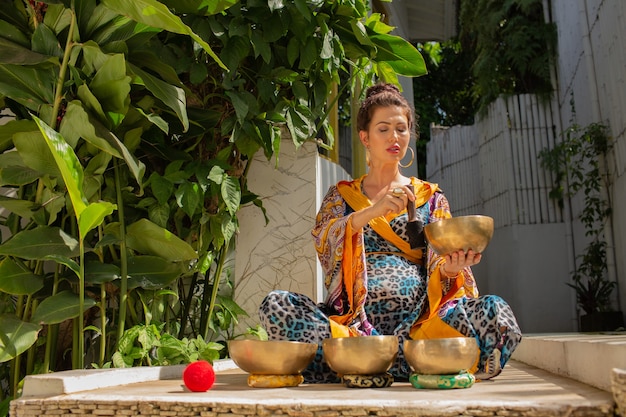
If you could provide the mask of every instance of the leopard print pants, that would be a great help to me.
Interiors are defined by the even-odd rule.
[[[475,298],[464,298],[450,301],[445,306],[443,320],[464,335],[468,337],[475,337],[480,349],[479,368],[477,374],[483,374],[483,379],[496,376],[504,366],[521,340],[522,335],[515,318],[509,306],[502,298],[492,295],[486,295]],[[328,312],[323,304],[317,304],[305,295],[281,290],[269,292],[260,305],[259,312],[261,323],[273,340],[289,340],[314,343],[318,344],[317,354],[313,361],[303,372],[305,383],[321,383],[340,382],[339,378],[328,366],[324,360],[321,344],[324,339],[331,337]],[[390,332],[379,331],[375,334],[396,334],[399,338],[399,351],[397,359],[389,371],[397,381],[408,380],[411,370],[403,355],[403,341],[408,339],[411,326],[418,314],[410,314]],[[488,369],[488,363],[496,358],[496,349],[500,360],[495,369]],[[375,315],[374,310],[367,313]]]

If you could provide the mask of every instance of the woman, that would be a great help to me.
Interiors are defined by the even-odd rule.
[[[324,362],[321,342],[328,337],[383,335],[397,335],[400,341],[399,354],[390,372],[396,379],[407,379],[411,371],[404,358],[402,346],[405,339],[462,336],[475,337],[480,347],[479,362],[473,371],[480,380],[497,376],[522,338],[520,329],[508,304],[498,296],[480,296],[470,267],[480,262],[482,255],[471,250],[452,253],[441,257],[428,248],[412,249],[407,241],[407,202],[414,202],[421,225],[451,217],[448,201],[437,185],[404,176],[400,171],[400,164],[407,151],[414,125],[413,109],[393,84],[379,84],[369,88],[357,116],[357,126],[360,140],[367,151],[369,173],[351,182],[343,181],[330,188],[322,203],[312,232],[319,258],[325,274],[325,283],[328,293],[324,303],[317,305],[305,295],[275,290],[264,299],[259,310],[261,321],[271,338],[319,343],[320,347],[314,361],[303,373],[306,382],[337,382],[338,378]]]

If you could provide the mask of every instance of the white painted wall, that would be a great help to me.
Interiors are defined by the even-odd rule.
[[[261,152],[255,156],[248,177],[248,185],[261,199],[270,220],[267,226],[260,208],[253,206],[243,207],[238,214],[240,232],[236,237],[234,279],[234,299],[250,316],[241,320],[236,330],[243,331],[248,327],[255,327],[259,322],[257,311],[262,300],[269,291],[279,289],[302,293],[314,299],[318,298],[317,271],[317,260],[311,233],[317,210],[317,148],[313,142],[309,142],[297,149],[290,138],[284,138],[281,144],[278,167],[273,159],[269,162]]]
[[[622,0],[553,0],[551,13],[558,29],[558,61],[556,66],[558,83],[558,103],[562,126],[568,127],[572,119],[570,100],[574,102],[576,112],[575,122],[582,126],[595,122],[608,123],[615,142],[615,147],[607,162],[613,174],[612,196],[614,212],[614,223],[609,231],[610,245],[614,250],[610,264],[612,276],[619,281],[619,306],[622,311],[626,310],[626,209],[626,102],[626,3]],[[580,227],[575,229],[574,240],[577,250],[584,246],[584,239],[580,239]],[[574,202],[574,208],[580,207],[580,202]]]
[[[268,161],[261,152],[255,158],[248,177],[249,186],[262,200],[270,221],[266,226],[261,210],[254,206],[243,207],[238,214],[240,232],[236,238],[234,278],[234,299],[250,316],[241,320],[235,331],[242,332],[248,327],[255,327],[259,322],[257,311],[262,300],[269,291],[279,289],[302,293],[319,302],[324,298],[323,276],[320,268],[311,233],[320,204],[330,185],[349,177],[341,167],[318,155],[316,145],[309,141],[297,150],[290,137],[284,137],[278,157],[279,165],[275,167],[275,160]]]
[[[544,110],[528,95],[501,101],[490,108],[488,117],[471,127],[456,127],[445,130],[435,129],[432,142],[428,149],[428,179],[440,183],[449,196],[455,215],[481,213],[492,215],[496,221],[494,239],[485,252],[485,259],[475,270],[481,291],[501,295],[512,304],[524,332],[576,331],[575,294],[565,284],[570,281],[575,258],[588,243],[578,218],[582,205],[582,196],[567,202],[564,210],[558,210],[546,197],[552,180],[539,166],[537,154],[540,150],[561,140],[561,133],[574,123],[583,127],[595,122],[608,124],[616,147],[606,162],[612,174],[611,196],[614,212],[613,224],[607,226],[610,276],[618,281],[619,289],[615,303],[622,311],[626,309],[626,165],[626,3],[622,0],[551,0],[543,3],[551,6],[550,14],[558,27],[558,45],[555,78],[557,89],[554,102]],[[466,177],[475,175],[481,179],[477,182]]]
[[[527,333],[566,331],[577,330],[574,294],[565,284],[568,280],[571,259],[567,224],[563,220],[563,214],[548,196],[551,180],[538,166],[535,154],[549,143],[553,123],[549,106],[542,106],[536,97],[526,95],[501,99],[490,106],[489,115],[472,126],[431,127],[431,140],[427,147],[427,180],[438,183],[447,196],[454,216],[476,214],[488,215],[494,218],[495,228],[492,240],[483,254],[483,261],[473,268],[481,294],[496,294],[509,302],[523,331]]]

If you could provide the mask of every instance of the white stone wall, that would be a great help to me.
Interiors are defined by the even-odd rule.
[[[495,228],[492,240],[484,252],[482,262],[473,268],[481,294],[493,294],[501,296],[510,304],[524,333],[571,331],[577,330],[573,293],[565,284],[568,280],[572,258],[567,239],[567,227],[563,220],[563,214],[548,196],[551,180],[538,166],[536,154],[551,141],[552,121],[549,107],[542,106],[536,97],[526,95],[498,100],[490,106],[489,115],[472,126],[456,126],[449,128],[432,128],[428,151],[427,180],[439,183],[450,203],[453,215],[485,214],[494,218]]]
[[[320,303],[325,296],[322,275],[311,235],[317,212],[328,187],[340,180],[349,178],[348,174],[339,166],[318,155],[316,145],[310,142],[297,149],[289,137],[284,137],[281,145],[277,167],[274,158],[270,162],[260,153],[255,158],[248,177],[249,188],[261,197],[270,222],[266,226],[262,211],[254,206],[245,207],[238,213],[240,232],[236,239],[234,279],[235,291],[235,301],[251,316],[242,320],[236,330],[240,332],[258,324],[258,308],[264,296],[271,290],[279,289],[302,293]]]
[[[546,198],[551,182],[539,165],[538,151],[561,140],[561,133],[574,123],[582,127],[595,123],[607,123],[614,141],[614,150],[605,161],[612,175],[611,199],[614,213],[613,224],[607,226],[610,277],[620,283],[615,305],[626,311],[626,206],[626,81],[626,3],[622,0],[554,0],[543,4],[552,6],[550,14],[558,29],[558,45],[555,78],[557,89],[554,101],[544,111],[527,96],[507,99],[504,107],[496,103],[490,108],[488,116],[471,127],[455,127],[447,131],[433,131],[435,140],[428,147],[428,179],[441,183],[458,215],[481,212],[493,216],[497,222],[494,239],[485,252],[485,259],[475,270],[481,290],[502,295],[511,303],[525,332],[568,331],[577,330],[574,292],[564,284],[570,281],[576,258],[587,245],[587,239],[578,218],[582,205],[582,196],[566,202],[565,210],[559,211]],[[480,181],[473,181],[466,176],[479,175]],[[480,196],[478,203],[473,196]]]
[[[256,206],[243,207],[238,214],[240,232],[236,238],[234,281],[235,300],[251,317],[242,320],[237,328],[242,331],[249,327],[255,327],[259,322],[257,312],[263,298],[270,290],[279,289],[302,293],[314,299],[318,298],[316,257],[311,232],[317,210],[317,150],[314,143],[306,143],[297,150],[291,139],[286,138],[282,141],[277,166],[275,160],[268,161],[262,153],[258,153],[252,163],[248,178],[248,187],[261,198],[270,222],[266,225],[262,211]]]
[[[622,311],[626,311],[626,259],[623,255],[626,251],[626,159],[626,3],[622,0],[552,0],[552,15],[558,29],[557,71],[558,87],[558,101],[561,123],[564,128],[570,125],[573,117],[570,101],[574,102],[576,123],[582,126],[595,122],[608,123],[615,142],[614,151],[607,162],[614,175],[612,191],[614,218],[609,244],[615,250],[611,254],[611,274],[619,281],[619,300]],[[584,247],[584,239],[575,238],[581,234],[579,228],[574,240],[577,249]]]

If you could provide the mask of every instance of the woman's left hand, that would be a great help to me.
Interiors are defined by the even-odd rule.
[[[456,276],[462,269],[478,264],[481,260],[483,254],[474,252],[471,248],[466,252],[461,250],[448,254],[444,256],[445,262],[442,266],[446,275],[450,277]]]

